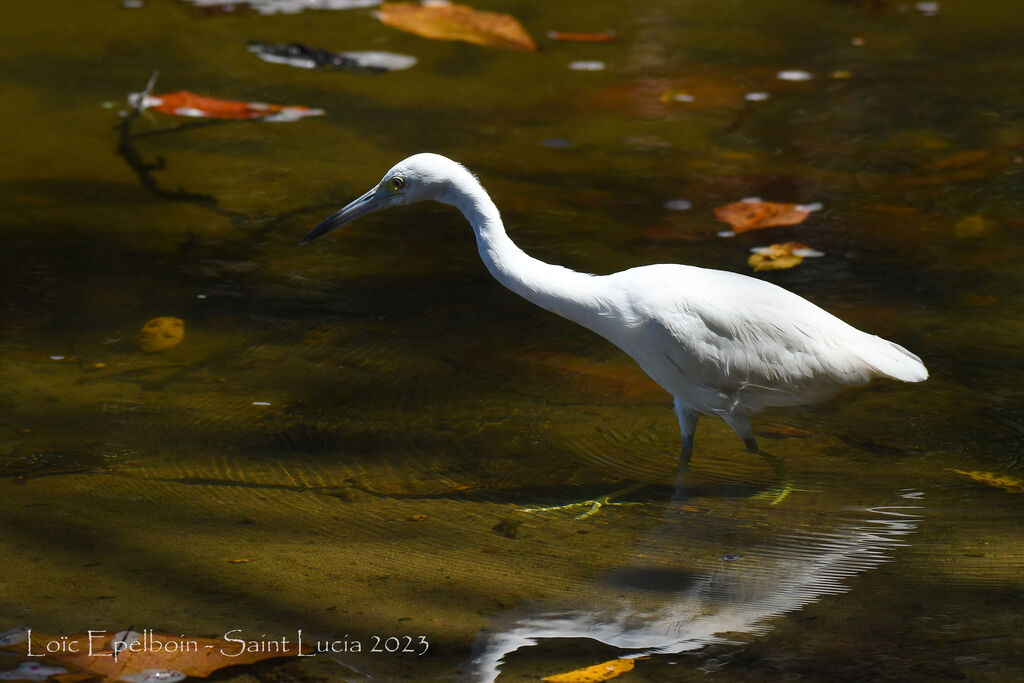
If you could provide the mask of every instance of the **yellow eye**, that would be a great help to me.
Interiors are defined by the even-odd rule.
[[[402,190],[405,186],[405,182],[403,178],[399,176],[396,176],[390,179],[390,184],[392,188],[396,191]]]

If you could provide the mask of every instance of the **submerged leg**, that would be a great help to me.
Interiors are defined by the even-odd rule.
[[[750,424],[748,417],[744,415],[734,414],[729,415],[723,415],[723,419],[729,426],[743,441],[746,447],[750,452],[757,453],[761,453]]]
[[[771,467],[778,482],[751,497],[755,499],[768,500],[771,505],[775,505],[781,502],[792,492],[796,489],[789,479],[784,462],[781,458],[771,455],[760,450],[747,417],[742,415],[731,415],[723,418],[727,423],[742,439],[748,451],[760,455]]]
[[[700,414],[678,398],[674,398],[674,408],[679,423],[682,442],[682,449],[680,457],[681,467],[688,463],[692,455],[695,431]]]
[[[677,397],[673,399],[675,411],[679,424],[682,442],[681,453],[679,459],[679,467],[675,484],[673,499],[675,503],[686,499],[686,494],[689,463],[692,456],[696,426],[700,414]]]

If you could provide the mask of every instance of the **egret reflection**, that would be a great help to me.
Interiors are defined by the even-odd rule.
[[[760,543],[716,552],[711,545],[705,556],[694,561],[692,552],[672,550],[686,547],[687,538],[693,538],[692,519],[672,519],[656,531],[657,539],[642,546],[657,553],[612,573],[579,590],[578,602],[588,606],[566,610],[554,605],[532,604],[495,615],[488,629],[477,638],[471,660],[464,666],[462,680],[486,682],[496,679],[508,655],[553,639],[585,639],[618,649],[620,658],[693,652],[708,645],[731,642],[726,634],[762,635],[772,627],[772,620],[824,597],[849,591],[845,580],[893,560],[892,549],[906,545],[906,537],[918,528],[920,505],[894,505],[864,509],[859,518],[824,529],[802,527],[776,536],[773,544]],[[903,492],[902,499],[918,500],[920,492]]]

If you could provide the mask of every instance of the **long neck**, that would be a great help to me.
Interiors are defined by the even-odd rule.
[[[507,235],[498,210],[478,181],[467,171],[466,178],[451,188],[442,201],[460,209],[474,230],[480,256],[492,276],[507,288],[532,303],[596,331],[601,320],[600,311],[608,305],[597,295],[594,276],[576,272],[564,267],[543,262],[523,252]]]

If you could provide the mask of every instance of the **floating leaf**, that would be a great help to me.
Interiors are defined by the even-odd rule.
[[[756,229],[778,226],[793,225],[803,222],[816,207],[797,204],[766,202],[755,199],[745,199],[738,202],[715,208],[714,212],[717,219],[731,225],[735,233],[740,233]]]
[[[564,32],[550,31],[546,34],[548,38],[557,42],[605,43],[616,42],[618,37],[610,31],[599,33]]]
[[[748,264],[756,271],[783,269],[791,268],[801,263],[804,258],[824,256],[823,252],[817,251],[804,244],[797,242],[788,242],[784,243],[774,244],[765,247],[755,247],[750,250],[754,252],[748,259]]]
[[[47,643],[60,643],[59,651],[45,654],[46,661],[71,667],[112,681],[118,679],[138,683],[171,683],[182,680],[186,676],[206,677],[220,668],[249,664],[267,659],[296,656],[308,650],[287,639],[272,640],[214,639],[155,633],[146,629],[142,634],[131,631],[107,635],[95,631],[85,634],[54,636],[33,632],[28,640],[2,648],[26,656],[30,645],[33,652],[45,652]],[[112,656],[116,642],[117,656]]]
[[[251,42],[247,49],[266,62],[308,69],[326,69],[371,72],[377,73],[407,69],[415,65],[418,60],[412,56],[380,51],[356,51],[334,52],[325,49],[310,47],[300,43],[267,43]]]
[[[951,471],[967,476],[975,481],[1013,493],[1024,493],[1024,480],[1007,475],[1000,475],[993,473],[981,471],[965,471],[957,469],[952,469]]]
[[[518,20],[507,14],[476,10],[468,6],[436,0],[426,0],[422,3],[402,2],[384,2],[374,16],[383,23],[394,28],[432,39],[464,41],[484,46],[531,51],[537,51],[537,45]]]
[[[633,669],[635,665],[635,659],[616,659],[599,664],[556,675],[548,676],[541,680],[545,683],[598,683],[618,676]]]
[[[148,321],[143,327],[138,338],[139,346],[147,353],[163,351],[178,345],[182,341],[184,334],[184,321],[178,318],[170,317],[160,317]]]
[[[161,95],[133,95],[129,98],[132,103],[138,105],[141,97],[141,107],[155,110],[170,115],[188,117],[201,117],[223,119],[258,119],[277,122],[292,121],[305,117],[324,115],[324,110],[298,106],[275,105],[257,102],[243,102],[206,97],[187,91],[178,91]]]

